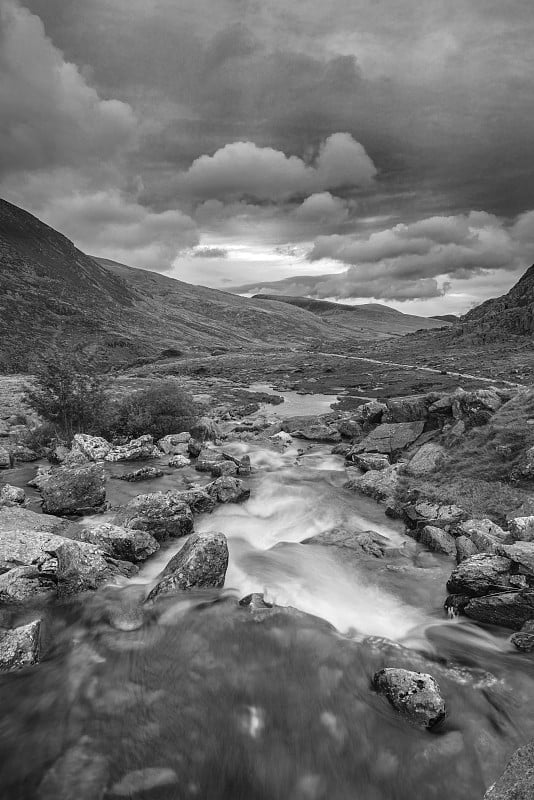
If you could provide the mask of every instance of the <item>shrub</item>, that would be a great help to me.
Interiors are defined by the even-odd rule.
[[[194,402],[191,395],[177,386],[174,381],[160,381],[155,383],[149,388],[136,392],[118,403],[114,425],[114,434],[131,438],[150,433],[156,440],[166,435],[188,430],[196,420],[197,414]]]

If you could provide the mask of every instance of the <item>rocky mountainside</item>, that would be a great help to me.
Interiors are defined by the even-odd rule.
[[[276,301],[290,304],[311,312],[331,323],[346,328],[360,339],[368,339],[373,340],[402,335],[423,329],[433,329],[443,327],[449,324],[445,319],[428,318],[405,314],[382,304],[372,304],[352,305],[314,299],[306,297],[276,295],[272,294],[254,294],[254,299],[264,301]]]
[[[498,298],[488,300],[470,311],[461,320],[462,329],[463,333],[472,333],[491,338],[500,337],[504,334],[509,333],[525,336],[531,336],[534,332],[534,264],[525,273],[506,295]]]

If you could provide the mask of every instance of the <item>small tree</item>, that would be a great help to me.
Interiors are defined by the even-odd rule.
[[[118,406],[116,420],[114,425],[116,432],[123,436],[134,437],[145,434],[151,434],[156,440],[168,434],[180,432],[189,429],[194,422],[197,415],[195,406],[192,396],[181,388],[173,381],[158,381],[145,390],[141,390],[124,399]]]
[[[58,436],[70,442],[75,433],[82,432],[95,434],[100,432],[105,425],[106,415],[106,402],[103,377],[91,373],[76,357],[56,353],[52,356],[44,359],[36,371],[35,385],[26,389],[25,400],[44,420],[54,426]]]

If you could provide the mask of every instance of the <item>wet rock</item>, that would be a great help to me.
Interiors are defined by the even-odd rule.
[[[416,477],[424,476],[436,471],[443,460],[445,455],[445,449],[439,445],[430,442],[421,446],[406,466],[405,470],[407,474]]]
[[[323,418],[319,417],[303,417],[297,417],[287,418],[282,421],[282,429],[296,438],[301,438],[312,441],[337,443],[341,441],[341,435],[335,426],[326,424]]]
[[[320,630],[335,631],[335,627],[323,619],[307,613],[291,606],[283,606],[271,603],[266,601],[262,593],[252,593],[242,598],[239,602],[239,608],[247,612],[255,622],[261,622],[267,618],[280,616],[281,617],[288,617],[299,620],[300,623],[309,624],[313,629]]]
[[[153,479],[161,477],[164,473],[162,469],[148,466],[117,476],[118,479],[130,482],[134,482]]]
[[[212,441],[214,442],[220,439],[222,435],[220,428],[214,420],[208,417],[201,417],[198,421],[191,429],[190,432],[192,439],[198,442]]]
[[[151,435],[144,435],[130,441],[124,445],[114,447],[105,455],[105,460],[111,462],[115,462],[137,460],[141,460],[160,457],[161,453],[159,449],[155,446]]]
[[[114,524],[125,527],[149,532],[156,540],[161,541],[170,537],[174,538],[186,535],[193,531],[193,519],[190,507],[176,492],[155,492],[157,493],[143,494],[139,495],[130,501],[123,511],[115,516]]]
[[[22,488],[13,486],[9,484],[5,484],[0,490],[0,506],[12,506],[23,505],[27,499],[24,491]]]
[[[104,438],[81,433],[75,435],[73,441],[73,449],[77,450],[83,454],[87,460],[94,461],[103,461],[112,448],[111,444]]]
[[[178,783],[178,777],[175,771],[171,768],[157,767],[151,767],[134,771],[127,774],[118,782],[113,785],[109,791],[110,797],[131,797],[136,794],[147,792],[161,787],[170,786]]]
[[[58,580],[58,597],[64,597],[86,591],[96,590],[99,586],[119,576],[132,577],[138,572],[138,568],[129,562],[117,560],[110,557],[99,548],[87,543],[65,540],[49,554],[55,562],[53,570]],[[46,569],[46,563],[43,568]]]
[[[31,604],[41,605],[57,597],[57,582],[55,577],[41,573],[36,566],[14,568],[0,575],[0,604],[15,605],[30,603]]]
[[[193,440],[187,445],[188,452],[193,458],[197,458],[202,450],[202,443],[198,441]]]
[[[510,559],[513,563],[519,567],[518,571],[522,574],[528,575],[534,577],[534,542],[516,542],[515,544],[509,545],[504,545],[499,548],[502,555]]]
[[[243,476],[247,476],[251,475],[252,471],[250,456],[245,455],[239,460],[238,467],[238,475]]]
[[[460,563],[473,555],[477,554],[479,551],[477,547],[471,539],[464,535],[456,538],[457,562]]]
[[[411,422],[425,420],[428,415],[428,408],[430,402],[427,396],[415,395],[395,398],[391,398],[386,401],[387,410],[382,417],[382,422],[391,423],[396,423]]]
[[[46,514],[40,514],[24,508],[18,507],[4,507],[0,509],[0,531],[36,532],[62,534],[70,528],[71,523],[63,518]]]
[[[509,526],[511,535],[517,540],[526,541],[534,541],[534,516],[525,516],[523,517],[517,517],[510,520]]]
[[[512,756],[503,774],[488,790],[484,796],[484,800],[531,800],[534,796],[534,741],[518,749]]]
[[[347,549],[359,553],[379,558],[383,556],[390,543],[388,539],[373,531],[368,531],[348,530],[344,528],[332,528],[334,529],[317,534],[302,541],[302,544],[312,544]]]
[[[447,588],[449,592],[469,595],[473,597],[486,595],[491,592],[498,592],[510,587],[510,575],[511,563],[510,559],[495,555],[482,553],[473,556],[461,562],[453,571],[447,583]]]
[[[471,618],[484,623],[499,625],[517,630],[521,629],[524,624],[534,618],[534,589],[524,589],[524,590],[504,592],[471,599],[465,608],[465,614]]]
[[[457,550],[456,541],[454,537],[440,528],[432,526],[424,526],[419,536],[419,541],[430,550],[448,555],[456,555]]]
[[[16,628],[5,630],[0,629],[0,671],[13,671],[38,663],[40,655],[40,642],[41,620],[34,621]]]
[[[455,535],[465,536],[471,540],[475,546],[478,552],[483,552],[499,554],[499,548],[510,539],[509,534],[489,519],[469,519],[454,526],[454,531]]]
[[[231,461],[221,461],[213,465],[210,471],[213,477],[230,476],[236,476],[238,473],[238,468],[236,464]]]
[[[58,467],[45,477],[39,487],[42,497],[43,509],[46,513],[62,515],[77,515],[86,513],[102,506],[105,500],[105,476],[103,468],[97,464],[91,463],[72,467]]]
[[[222,453],[214,451],[202,451],[199,455],[198,459],[195,465],[195,470],[201,472],[211,472],[216,465],[225,461]]]
[[[216,503],[215,499],[206,491],[204,487],[198,486],[193,486],[190,489],[175,493],[176,497],[186,503],[190,508],[193,513],[210,513],[214,510]]]
[[[193,534],[178,553],[171,559],[161,574],[156,584],[149,594],[147,600],[152,600],[163,595],[194,588],[223,587],[228,563],[228,549],[226,535],[216,532],[211,532],[200,535]]]
[[[188,451],[188,445],[192,438],[190,432],[183,432],[176,434],[170,434],[158,440],[157,447],[166,454],[171,455],[185,455]]]
[[[376,500],[390,505],[394,504],[399,480],[399,467],[395,465],[379,471],[373,470],[369,471],[363,475],[351,476],[348,481],[343,486],[352,491],[357,491]]]
[[[520,651],[529,653],[534,651],[534,616],[533,619],[526,622],[524,624],[519,632],[513,634],[510,639],[511,643]]]
[[[96,750],[95,744],[89,737],[84,736],[58,759],[45,775],[37,791],[37,800],[103,800],[109,777],[108,759]]]
[[[242,598],[239,602],[239,606],[248,608],[252,611],[256,610],[269,609],[273,609],[273,604],[266,601],[262,593],[252,593]]]
[[[77,537],[81,541],[90,543],[98,547],[116,559],[128,561],[135,563],[144,561],[159,549],[159,544],[151,534],[145,531],[121,527],[109,523],[105,523],[100,525],[83,529]]]
[[[171,457],[168,462],[168,466],[179,469],[179,468],[183,468],[191,464],[190,460],[184,455],[178,454]]]
[[[347,460],[353,463],[364,472],[372,470],[382,470],[391,466],[389,458],[386,454],[376,453],[356,453],[353,447],[346,456]]]
[[[271,440],[286,446],[290,445],[293,441],[291,434],[285,431],[280,431],[274,434],[269,437]]]
[[[451,594],[445,599],[444,608],[449,618],[453,618],[464,612],[465,608],[472,598],[470,596],[462,594]]]
[[[229,476],[225,476],[216,479],[205,487],[205,491],[217,502],[226,503],[233,502],[237,503],[246,500],[250,497],[250,491],[239,478]]]
[[[435,726],[445,718],[446,708],[437,683],[429,674],[394,668],[385,668],[376,673],[373,678],[373,685],[377,691],[385,696],[396,710],[415,724],[429,729]]]
[[[406,448],[417,440],[422,433],[424,428],[424,422],[420,421],[416,422],[381,424],[356,446],[356,452],[375,452],[387,454],[394,454]]]

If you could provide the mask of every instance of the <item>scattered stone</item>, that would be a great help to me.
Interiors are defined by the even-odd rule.
[[[250,491],[239,478],[228,476],[223,476],[204,487],[206,492],[217,502],[226,503],[233,502],[237,503],[246,500],[250,497]]]
[[[118,514],[113,521],[117,525],[149,532],[156,540],[161,541],[170,537],[179,537],[191,533],[193,529],[193,519],[190,507],[184,501],[178,492],[156,492],[154,493],[138,495],[130,501],[123,511]]]
[[[136,794],[147,792],[151,790],[167,786],[173,785],[178,783],[178,777],[176,773],[173,769],[160,767],[151,767],[134,771],[127,774],[118,782],[113,785],[109,791],[109,796],[122,797],[130,797]]]
[[[413,422],[382,424],[377,427],[364,439],[356,446],[356,452],[375,452],[389,454],[394,454],[406,448],[415,442],[423,432],[424,426],[424,422],[420,421]]]
[[[472,598],[465,608],[465,614],[471,618],[484,623],[499,625],[517,630],[521,629],[524,624],[534,618],[534,589],[526,589],[522,590],[492,594],[482,597]]]
[[[461,562],[453,571],[447,583],[447,588],[449,592],[469,595],[473,597],[486,595],[492,592],[501,592],[505,589],[510,587],[510,573],[511,563],[510,559],[492,554],[480,553]]]
[[[152,458],[159,458],[161,454],[160,450],[155,446],[151,435],[145,435],[132,440],[125,445],[113,447],[105,456],[105,460],[111,462],[138,460],[142,460]]]
[[[0,630],[0,671],[12,671],[38,663],[40,655],[40,642],[41,620],[36,620],[27,624],[8,630]]]
[[[178,454],[171,457],[168,462],[168,466],[179,469],[179,468],[183,468],[191,464],[190,460],[184,455]]]
[[[0,491],[0,506],[12,506],[23,505],[27,499],[24,491],[22,488],[13,486],[9,484],[5,484]]]
[[[524,624],[519,632],[513,634],[510,639],[511,643],[520,651],[529,653],[534,651],[534,617],[532,619],[524,623]]]
[[[101,437],[93,436],[86,434],[75,434],[73,441],[73,447],[83,454],[85,458],[91,461],[99,461],[104,460],[112,448],[111,444],[105,439]]]
[[[454,537],[440,528],[432,526],[423,526],[418,540],[430,550],[448,555],[456,555],[457,549],[456,541]]]
[[[373,678],[373,685],[378,692],[385,695],[393,707],[415,724],[428,729],[432,728],[444,719],[446,715],[446,708],[437,683],[429,674],[394,668],[385,668],[376,673]]]
[[[88,736],[83,736],[78,742],[67,750],[54,764],[45,775],[37,791],[37,800],[103,800],[109,777],[108,758],[96,751],[93,741]]]
[[[358,468],[365,472],[372,470],[382,470],[391,466],[389,458],[386,454],[376,453],[356,453],[353,447],[347,455],[347,460],[354,463]]]
[[[159,544],[151,534],[145,531],[121,527],[109,523],[105,523],[97,526],[81,530],[77,538],[81,541],[90,543],[98,547],[116,559],[128,561],[135,563],[144,561],[159,549]]]
[[[409,462],[405,468],[406,473],[412,476],[417,477],[424,476],[436,471],[440,464],[443,460],[446,452],[442,446],[430,442],[421,446]]]
[[[149,594],[147,600],[152,600],[161,595],[187,590],[194,588],[223,587],[228,563],[228,549],[226,535],[216,532],[211,532],[200,535],[196,533],[190,537],[183,547],[169,562],[159,577],[158,581]]]
[[[101,507],[104,503],[106,495],[105,490],[105,476],[103,468],[97,464],[88,464],[70,467],[61,466],[56,468],[41,481],[39,488],[42,496],[43,510],[47,513],[62,515],[80,515]]]
[[[116,477],[121,480],[132,482],[147,480],[158,478],[163,476],[164,474],[163,470],[159,468],[146,466]]]
[[[534,796],[534,741],[518,749],[512,756],[502,776],[488,789],[483,800],[531,800]]]

